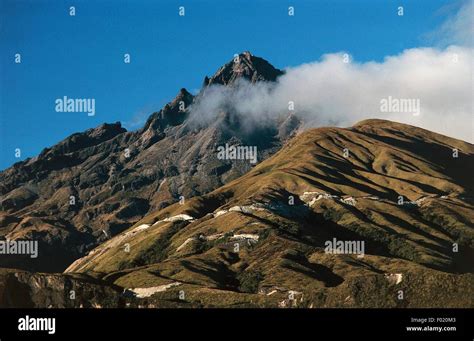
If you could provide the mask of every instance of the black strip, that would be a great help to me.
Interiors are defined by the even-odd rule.
[[[136,340],[147,338],[159,340],[180,340],[188,338],[195,340],[209,338],[223,340],[231,339],[250,340],[260,339],[265,341],[272,337],[282,338],[286,334],[293,340],[337,339],[343,337],[385,340],[397,338],[423,340],[474,340],[474,309],[282,309],[176,309],[47,309],[2,309],[0,313],[0,341],[23,339],[55,339],[59,340],[82,337],[86,340],[95,340],[101,337],[108,341],[112,338]],[[32,317],[55,317],[56,333],[50,336],[46,331],[18,331],[18,320],[26,316]],[[456,327],[456,331],[406,331],[407,327]],[[424,319],[433,318],[434,322],[412,322],[411,318]],[[448,322],[451,318],[456,318],[456,322]]]

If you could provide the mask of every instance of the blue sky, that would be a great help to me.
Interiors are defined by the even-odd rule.
[[[0,116],[1,170],[20,160],[37,155],[43,148],[53,145],[71,134],[108,122],[121,121],[128,130],[138,129],[147,116],[171,100],[182,86],[193,92],[199,88],[205,75],[211,75],[234,54],[247,50],[266,59],[276,67],[283,68],[317,60],[325,53],[347,51],[358,61],[383,60],[384,56],[397,54],[408,48],[432,45],[427,35],[438,27],[457,7],[458,1],[424,0],[411,1],[391,0],[272,1],[268,0],[201,1],[197,0],[169,1],[84,1],[0,0]],[[55,99],[64,97],[76,98],[94,98],[96,102],[96,116],[90,117],[85,113],[59,113],[55,111]],[[131,54],[131,64],[125,64],[122,57],[126,52]],[[21,53],[22,64],[14,64],[15,53]],[[295,17],[289,17],[287,12],[290,5],[295,7]],[[178,6],[185,6],[186,16],[178,16]],[[397,16],[397,6],[404,6],[404,17]],[[69,16],[70,5],[76,6],[76,16]],[[21,148],[21,158],[15,158],[15,148]]]

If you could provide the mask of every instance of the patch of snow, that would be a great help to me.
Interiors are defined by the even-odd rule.
[[[301,200],[311,207],[312,206],[318,201],[324,199],[330,199],[334,200],[340,198],[336,195],[332,195],[327,193],[313,192],[304,192],[303,195],[299,196],[300,200]]]
[[[418,206],[428,198],[429,197],[423,197],[415,201]]]
[[[263,210],[263,209],[254,205],[245,205],[243,206],[234,206],[229,209],[229,212],[241,212],[249,214],[253,212],[255,210]]]
[[[222,238],[224,234],[222,233],[216,233],[218,234],[214,234],[209,236],[201,236],[207,241],[211,241]]]
[[[252,212],[257,211],[265,211],[269,209],[266,204],[259,203],[255,203],[257,204],[245,205],[237,205],[232,207],[227,210],[228,209],[222,209],[217,211],[213,213],[210,214],[212,214],[214,218],[220,216],[229,212],[240,212],[248,214],[254,213]]]
[[[224,214],[228,212],[227,210],[221,210],[217,211],[215,214],[214,212],[214,217],[217,217]]]
[[[262,204],[258,203],[257,204],[253,204],[248,206],[246,206],[249,210],[254,211],[264,211],[266,210],[264,206]]]
[[[166,218],[165,219],[156,221],[152,226],[154,226],[160,223],[165,222],[184,221],[189,221],[194,220],[194,218],[186,214],[178,214],[178,215]]]
[[[198,240],[194,237],[193,237],[186,239],[176,250],[176,252],[178,252],[183,249],[186,245],[193,241]]]
[[[255,242],[257,242],[259,238],[259,236],[255,234],[238,234],[233,236],[229,239],[240,239],[251,240]]]
[[[154,287],[144,288],[136,288],[130,289],[135,295],[136,297],[140,298],[144,298],[149,297],[158,292],[163,292],[173,287],[181,285],[183,283],[177,282],[173,282],[168,284]]]
[[[134,231],[139,231],[144,230],[149,228],[151,226],[148,224],[143,224],[141,225],[140,225],[133,230]]]
[[[166,182],[166,178],[164,178],[160,183],[158,188],[157,191],[159,191],[164,183]]]
[[[356,206],[356,199],[353,197],[349,197],[345,198],[341,198],[340,200],[341,202],[351,206]]]
[[[318,198],[314,198],[309,202],[308,203],[308,204],[311,208],[319,199],[320,201],[321,196],[316,197]]]
[[[138,226],[132,230],[126,232],[121,235],[122,239],[124,239],[132,236],[140,232],[149,228],[151,226],[148,224],[143,224]]]
[[[392,284],[396,284],[394,285],[401,283],[403,279],[403,274],[399,273],[387,273],[386,275],[385,273],[385,278]]]
[[[319,195],[323,193],[318,192],[305,192],[299,197],[305,197]]]
[[[372,200],[379,200],[381,199],[377,196],[368,196],[366,197],[362,197],[364,198]]]
[[[194,218],[186,214],[178,214],[178,215],[167,218],[166,217],[163,221],[169,222],[180,221],[187,221],[194,220]]]

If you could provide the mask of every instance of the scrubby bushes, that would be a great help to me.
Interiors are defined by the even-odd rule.
[[[247,293],[257,293],[258,291],[259,286],[260,282],[264,279],[264,277],[262,273],[258,271],[244,271],[237,276],[237,280],[239,281],[239,291]]]

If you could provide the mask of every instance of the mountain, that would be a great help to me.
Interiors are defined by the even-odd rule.
[[[50,148],[46,148],[36,157],[18,163],[0,173],[0,238],[13,240],[26,239],[38,240],[41,257],[35,258],[0,257],[0,267],[19,268],[26,270],[54,272],[62,271],[73,261],[104,241],[128,228],[148,213],[161,209],[180,200],[207,193],[249,171],[252,165],[245,161],[235,162],[218,158],[216,147],[227,144],[257,146],[259,161],[274,153],[299,128],[299,121],[294,117],[277,119],[270,124],[248,131],[242,131],[240,119],[231,112],[224,112],[208,125],[197,125],[190,120],[190,107],[202,94],[194,96],[185,89],[181,89],[175,98],[158,112],[152,113],[142,129],[130,132],[125,130],[120,123],[104,124],[96,128],[72,135]],[[253,82],[273,81],[283,73],[264,60],[244,52],[222,67],[207,82],[206,88],[212,84],[231,85],[238,79],[247,79]]]
[[[69,266],[64,275],[89,276],[108,284],[120,287],[142,306],[259,307],[474,307],[474,189],[472,178],[474,167],[474,145],[412,126],[383,120],[366,120],[348,128],[320,128],[308,130],[291,139],[276,153],[240,177],[211,192],[148,214],[133,226],[97,247],[87,255]],[[327,247],[330,242],[341,243],[347,247],[330,252]]]
[[[207,86],[218,84],[223,85],[230,85],[239,79],[245,79],[253,83],[260,81],[274,81],[283,74],[283,71],[275,68],[264,59],[254,56],[250,52],[246,51],[241,54],[235,56],[233,60],[227,63],[218,70],[211,78],[205,77],[204,81],[204,85]]]
[[[39,241],[39,258],[4,255],[0,258],[0,307],[394,307],[474,307],[474,145],[413,126],[382,120],[365,120],[348,128],[322,127],[302,131],[306,124],[292,112],[246,130],[245,117],[228,109],[212,114],[212,121],[197,116],[192,107],[206,97],[212,86],[231,90],[242,78],[251,83],[276,81],[283,73],[264,60],[244,51],[204,80],[203,88],[195,96],[184,89],[158,112],[152,113],[142,129],[127,132],[119,123],[107,124],[72,135],[33,158],[17,163],[0,173],[0,241],[29,240]],[[237,156],[237,146],[247,155],[256,148],[256,162]]]

